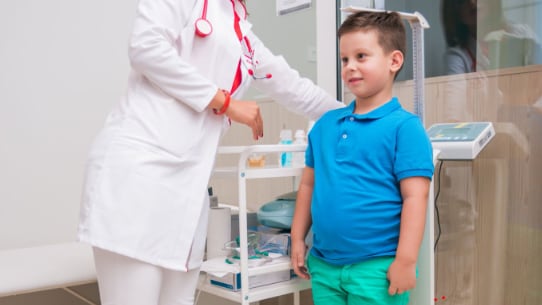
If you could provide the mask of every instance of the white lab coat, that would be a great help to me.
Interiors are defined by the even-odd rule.
[[[219,88],[230,89],[239,60],[244,51],[234,31],[232,2],[228,0],[209,0],[207,18],[213,24],[213,33],[205,38],[195,36],[194,21],[201,16],[204,0],[140,0],[138,6],[129,52],[132,68],[126,94],[110,113],[89,154],[81,208],[81,218],[78,230],[79,240],[104,249],[167,268],[184,271],[198,267],[201,263],[204,251],[208,205],[207,187],[220,137],[230,124],[226,117],[215,115],[207,106]],[[298,76],[281,57],[272,55],[252,32],[250,23],[244,19],[241,23],[242,31],[249,39],[259,63],[257,70],[274,75],[271,79],[253,80],[243,65],[243,84],[232,96],[239,98],[251,83],[294,112],[304,113],[314,120],[327,110],[343,106],[309,81]],[[237,12],[244,16],[242,4],[235,0]]]

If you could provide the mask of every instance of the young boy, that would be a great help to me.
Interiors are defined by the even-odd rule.
[[[313,297],[315,305],[360,304],[408,304],[409,290],[416,286],[416,262],[423,235],[430,182],[433,173],[432,148],[425,130],[418,117],[404,110],[392,93],[393,82],[403,63],[406,42],[404,25],[399,15],[393,12],[359,12],[348,17],[338,30],[343,81],[356,98],[348,107],[330,111],[318,120],[310,132],[306,158],[306,166],[302,175],[291,232],[292,242],[292,266],[299,277],[312,280]],[[312,224],[313,244],[305,267],[306,250],[305,237]]]

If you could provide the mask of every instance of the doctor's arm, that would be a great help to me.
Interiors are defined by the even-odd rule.
[[[144,76],[148,81],[173,98],[184,103],[198,112],[205,111],[209,103],[216,95],[218,87],[208,79],[199,73],[193,65],[180,57],[175,46],[180,37],[183,26],[188,23],[197,0],[139,0],[128,51],[132,69]]]
[[[282,105],[292,112],[303,115],[313,120],[317,119],[322,115],[329,110],[344,107],[343,103],[338,101],[323,89],[315,84],[312,80],[302,76],[295,69],[291,68],[283,57],[274,55],[263,43],[258,37],[251,32],[249,38],[253,45],[255,56],[258,60],[258,70],[262,73],[273,75],[268,79],[258,79],[253,82],[254,87],[265,93],[278,103]]]

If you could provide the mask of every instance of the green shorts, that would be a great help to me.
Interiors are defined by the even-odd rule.
[[[389,282],[387,279],[387,272],[390,265],[393,261],[395,257],[387,257],[377,258],[354,264],[341,266],[331,265],[316,257],[309,255],[307,262],[311,277],[313,299],[315,305],[338,305],[342,304],[353,305],[404,305],[408,304],[409,298],[409,292],[404,293],[391,296],[388,294]]]

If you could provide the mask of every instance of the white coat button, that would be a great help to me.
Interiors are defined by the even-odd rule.
[[[352,117],[350,117],[350,121],[354,121],[354,118]]]
[[[342,137],[344,139],[346,139],[348,137],[347,134],[343,134]]]

